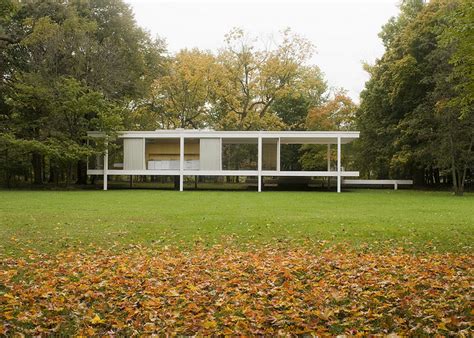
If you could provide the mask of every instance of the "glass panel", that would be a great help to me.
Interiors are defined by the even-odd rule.
[[[179,170],[180,156],[180,140],[176,138],[172,139],[147,139],[145,145],[145,156],[146,166],[147,170]]]
[[[103,170],[104,166],[103,159],[103,154],[99,153],[100,154],[95,154],[88,156],[88,169],[91,170]],[[91,139],[87,142],[92,149],[97,150],[98,148],[98,143],[95,139]]]
[[[222,151],[222,162],[223,170],[258,170],[258,144],[242,144],[224,143]]]
[[[124,143],[123,139],[119,139],[109,142],[108,151],[108,169],[111,170],[122,170],[123,168],[124,157],[123,154],[123,143]]]

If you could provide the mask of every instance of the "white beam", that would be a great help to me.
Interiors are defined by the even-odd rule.
[[[341,191],[341,138],[339,137],[337,137],[337,192],[340,193]]]
[[[397,185],[397,189],[399,185],[413,185],[413,180],[406,180],[386,179],[344,179],[343,184],[354,185]]]
[[[183,191],[184,185],[184,138],[182,135],[180,138],[180,179],[180,191]]]
[[[262,171],[262,138],[260,135],[258,138],[258,192],[261,192],[262,188],[262,175],[261,177]]]
[[[156,131],[122,131],[117,133],[119,138],[178,138],[182,136],[189,138],[258,138],[259,136],[271,139],[281,137],[283,143],[296,143],[300,144],[309,142],[309,144],[322,144],[335,143],[337,137],[341,137],[341,143],[347,143],[359,138],[359,131],[221,131],[199,130],[158,130]],[[90,132],[86,133],[91,137],[104,137],[104,133],[100,132]]]
[[[262,176],[277,176],[300,177],[337,177],[338,171],[287,171],[264,170],[260,171]],[[258,176],[258,170],[185,170],[186,175],[193,176]],[[109,170],[106,171],[108,176],[140,175],[159,176],[180,176],[180,169],[172,170]],[[359,171],[341,171],[341,177],[356,177],[360,176]],[[90,169],[87,175],[104,175],[104,170],[94,170]],[[399,186],[402,183],[398,182]]]
[[[300,177],[338,177],[338,171],[329,171],[331,172],[325,171],[279,171],[281,172],[273,171],[266,171],[262,171],[262,176],[277,176]],[[359,171],[341,171],[341,177],[359,177]]]

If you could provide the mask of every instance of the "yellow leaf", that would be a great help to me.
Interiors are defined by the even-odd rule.
[[[87,327],[86,332],[88,336],[92,336],[96,334],[95,330],[91,327]]]
[[[105,322],[104,320],[99,317],[100,316],[96,314],[94,318],[90,321],[92,325],[93,323],[94,325],[98,324],[101,324]]]
[[[145,332],[152,332],[156,330],[156,328],[155,324],[151,323],[146,323],[143,328]]]
[[[3,314],[5,319],[10,320],[16,317],[14,316],[12,311],[8,311]]]
[[[443,330],[448,330],[445,323],[443,322],[442,322],[438,324],[438,329]]]
[[[217,322],[213,321],[215,320],[209,320],[211,321],[207,321],[203,322],[203,327],[206,329],[215,329],[217,326]]]

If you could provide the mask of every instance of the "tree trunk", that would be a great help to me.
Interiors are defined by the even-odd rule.
[[[66,187],[69,187],[70,183],[70,181],[72,173],[72,164],[70,163],[67,164],[66,181]]]
[[[462,196],[464,192],[465,180],[466,180],[467,168],[464,168],[463,172],[459,172],[458,175],[459,175],[458,190],[456,194],[456,195],[461,196]]]
[[[82,160],[79,160],[77,163],[77,179],[76,184],[81,185],[86,185],[87,183],[87,165],[86,161]]]
[[[414,173],[414,182],[415,186],[424,186],[425,184],[425,171],[422,167],[422,169],[418,168],[415,168]]]
[[[41,154],[34,152],[32,155],[32,163],[34,178],[34,184],[40,185],[43,184],[43,173],[42,156]]]
[[[11,187],[11,176],[9,166],[9,162],[8,149],[5,149],[5,180],[6,186],[9,190]]]
[[[58,169],[53,161],[50,158],[49,163],[49,183],[56,183],[57,186],[59,178],[58,172]]]
[[[43,182],[47,182],[47,176],[46,172],[47,174],[46,165],[46,158],[43,154],[42,158],[41,163],[42,161],[42,166],[43,180],[42,180]]]
[[[434,177],[435,185],[440,185],[441,181],[440,183],[440,173],[439,168],[435,168],[437,169],[434,169]]]

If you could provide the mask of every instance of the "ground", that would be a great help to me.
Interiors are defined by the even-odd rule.
[[[184,192],[148,190],[116,190],[109,191],[2,191],[0,195],[0,237],[5,239],[0,245],[0,252],[9,255],[19,254],[18,250],[28,248],[49,252],[56,251],[75,245],[85,246],[92,244],[105,248],[115,245],[121,247],[129,244],[159,247],[166,245],[188,246],[198,243],[209,246],[230,240],[237,245],[256,242],[265,244],[283,241],[298,245],[304,242],[326,241],[330,244],[347,241],[353,246],[376,246],[390,240],[394,246],[402,246],[410,250],[471,251],[474,240],[474,194],[457,198],[446,192],[423,192],[407,190],[354,190],[339,194],[328,192],[286,192],[196,191]]]
[[[448,193],[405,190],[354,190],[339,194],[328,192],[189,191],[184,192],[149,190],[116,190],[108,191],[0,191],[0,334],[24,333],[29,334],[59,333],[92,335],[109,333],[250,334],[280,334],[295,333],[344,334],[394,333],[424,335],[457,333],[468,334],[473,324],[472,294],[474,257],[472,250],[474,235],[474,195],[455,197]]]

